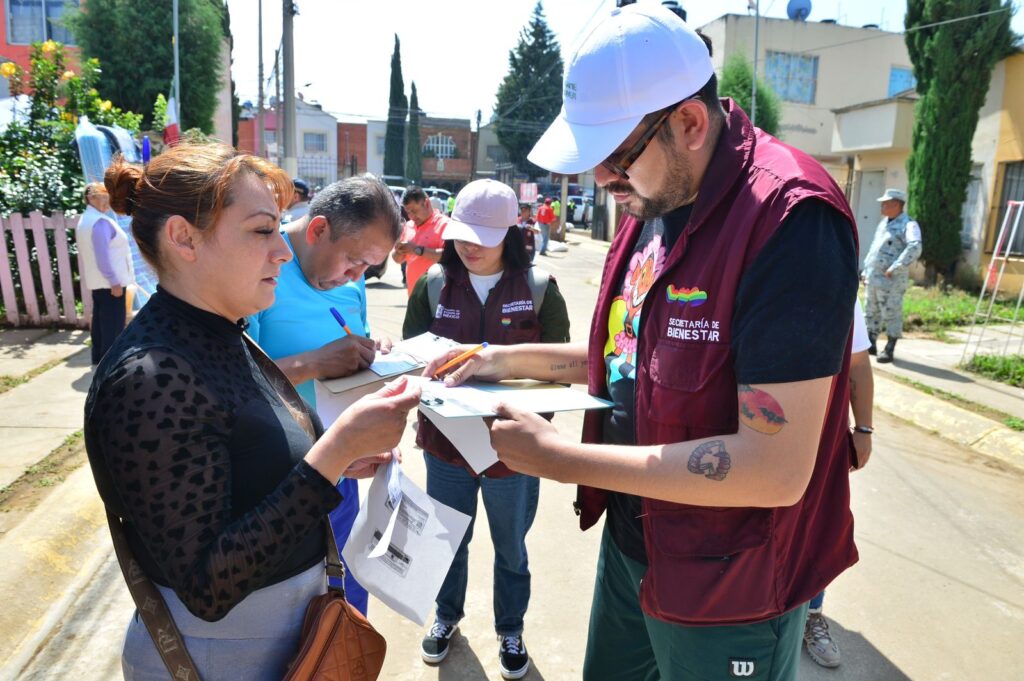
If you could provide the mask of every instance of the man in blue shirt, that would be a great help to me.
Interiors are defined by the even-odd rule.
[[[317,194],[310,205],[309,214],[283,226],[282,233],[294,257],[281,268],[274,305],[250,318],[249,334],[280,367],[307,401],[316,408],[313,380],[346,376],[370,366],[377,346],[369,337],[364,273],[367,267],[384,261],[401,233],[402,221],[389,187],[373,177],[354,177],[334,183]],[[339,547],[344,546],[359,508],[357,481],[344,478],[338,484],[345,500],[330,516]],[[368,596],[349,573],[346,578],[347,599],[365,614]],[[330,313],[331,306],[339,310],[354,335],[347,335]]]

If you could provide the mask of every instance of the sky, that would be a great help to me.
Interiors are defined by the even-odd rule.
[[[474,119],[479,109],[485,122],[490,119],[497,89],[508,70],[508,56],[531,17],[536,0],[441,0],[433,3],[420,0],[295,0],[300,13],[294,19],[296,89],[309,101],[316,101],[341,120],[386,117],[390,83],[390,65],[395,33],[400,37],[403,75],[408,96],[412,80],[416,82],[420,107],[430,116]],[[263,3],[263,55],[267,98],[274,93],[271,78],[275,51],[281,42],[282,0],[228,0],[234,41],[232,70],[240,100],[258,101],[258,4]],[[835,19],[846,25],[878,24],[883,30],[902,31],[906,3],[898,0],[813,0],[809,20]],[[587,26],[614,8],[614,0],[544,0],[543,7],[549,25],[567,57]],[[748,0],[681,0],[691,26],[699,27],[723,15],[748,13]],[[760,0],[761,16],[785,18],[788,0]],[[1024,12],[1018,7],[1012,26],[1018,34],[1024,34]],[[638,0],[643,4],[660,4],[660,0]]]

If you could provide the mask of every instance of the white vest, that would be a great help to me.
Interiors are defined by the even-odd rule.
[[[134,282],[134,276],[131,253],[127,235],[114,219],[89,205],[82,215],[75,230],[79,256],[79,268],[84,286],[90,290],[110,288],[114,285],[126,285]],[[107,244],[108,259],[117,281],[109,282],[99,269],[92,238],[94,225],[101,218],[114,225],[114,236]]]

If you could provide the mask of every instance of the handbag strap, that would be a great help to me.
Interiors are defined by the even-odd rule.
[[[134,556],[120,519],[107,509],[106,515],[117,559],[122,573],[138,612],[154,643],[156,649],[174,681],[201,681],[201,677],[167,606],[162,594],[145,574]]]
[[[313,426],[314,420],[307,403],[301,397],[291,382],[276,364],[246,332],[243,336],[254,360],[278,395],[294,412],[302,417],[299,422],[313,441],[317,438]],[[329,517],[325,517],[326,553],[326,572],[328,576],[338,578],[341,586],[334,586],[328,580],[328,589],[341,595],[342,599],[346,597],[344,585],[345,570],[331,525]]]

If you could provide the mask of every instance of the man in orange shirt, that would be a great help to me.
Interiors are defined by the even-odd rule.
[[[541,241],[539,253],[542,255],[547,255],[547,248],[550,240],[552,223],[555,223],[556,217],[552,205],[552,198],[545,198],[537,213],[537,221],[540,225],[541,229]]]
[[[396,245],[392,257],[396,263],[406,262],[406,273],[407,293],[411,294],[417,280],[435,263],[439,261],[444,244],[443,234],[449,219],[433,207],[429,198],[422,188],[413,186],[407,189],[403,196],[403,206],[411,220],[407,222],[400,242]]]

